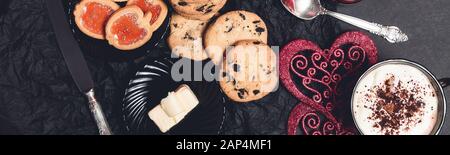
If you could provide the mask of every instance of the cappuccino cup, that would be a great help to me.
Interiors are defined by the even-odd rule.
[[[359,132],[364,135],[434,135],[438,134],[444,122],[446,110],[446,99],[444,93],[443,88],[449,85],[450,79],[446,78],[438,80],[430,71],[421,65],[412,61],[401,59],[391,59],[376,64],[367,70],[359,79],[353,91],[351,102],[351,110],[354,122]]]

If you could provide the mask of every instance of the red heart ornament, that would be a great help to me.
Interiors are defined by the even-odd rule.
[[[291,111],[288,123],[288,135],[296,135],[298,126],[301,123],[302,128],[305,135],[351,135],[354,133],[351,131],[346,129],[342,129],[341,124],[336,122],[333,118],[329,119],[331,117],[324,116],[323,113],[319,112],[313,108],[306,104],[302,104],[300,103]]]
[[[377,50],[373,41],[367,36],[360,32],[353,31],[345,33],[338,37],[329,50],[323,50],[312,42],[305,40],[296,40],[291,42],[282,48],[280,56],[280,77],[283,84],[287,89],[291,93],[302,102],[295,107],[291,113],[288,124],[288,134],[296,134],[297,126],[301,125],[305,134],[348,134],[347,129],[351,131],[354,127],[353,121],[348,120],[348,116],[351,116],[350,107],[350,99],[353,88],[358,77],[369,67],[377,62]],[[311,124],[311,121],[318,124]]]

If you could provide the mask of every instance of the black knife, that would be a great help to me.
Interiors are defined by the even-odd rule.
[[[47,8],[60,50],[65,60],[67,66],[74,80],[80,91],[86,95],[88,99],[89,103],[89,107],[91,112],[95,119],[100,135],[111,135],[112,133],[110,129],[106,119],[103,113],[100,105],[96,99],[94,93],[94,83],[81,50],[78,44],[74,38],[69,25],[61,0],[46,0]]]

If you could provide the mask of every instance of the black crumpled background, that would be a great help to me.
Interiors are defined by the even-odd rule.
[[[64,59],[60,53],[47,13],[44,0],[5,0],[0,6],[0,134],[97,134],[97,129],[88,109],[87,101],[78,90],[71,77],[65,65]],[[297,38],[308,39],[317,43],[322,47],[328,47],[341,31],[335,20],[325,16],[321,16],[311,21],[300,20],[293,16],[283,8],[279,0],[230,0],[223,11],[242,9],[255,12],[265,20],[269,30],[269,44],[273,46],[281,46]],[[287,134],[287,121],[290,110],[300,102],[290,95],[284,88],[280,87],[277,92],[273,93],[257,102],[245,104],[237,104],[231,103],[227,105],[226,119],[222,134],[245,134],[250,135],[271,134]],[[96,94],[103,107],[113,132],[117,134],[127,134],[121,112],[121,101],[130,76],[142,65],[132,60],[121,62],[110,62],[85,55],[96,85]],[[324,5],[331,10],[336,10],[336,4],[323,0]],[[168,50],[164,45],[154,51]]]

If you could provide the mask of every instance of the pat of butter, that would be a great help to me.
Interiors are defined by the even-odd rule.
[[[178,99],[182,99],[186,101],[181,103],[183,103],[185,108],[189,111],[196,107],[196,106],[199,102],[195,95],[192,91],[188,86],[184,86],[186,87],[181,87],[178,89],[177,90],[177,94],[176,94]]]
[[[164,111],[161,107],[162,106],[158,105],[149,112],[149,115],[150,117],[155,123],[163,133],[167,132],[170,128],[176,124],[175,120],[170,118]]]
[[[150,117],[164,134],[166,132],[185,118],[185,116],[197,106],[199,102],[197,98],[190,88],[186,85],[182,85],[174,92],[169,92],[167,97],[161,100],[161,103],[150,111],[148,114]]]

